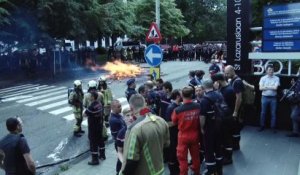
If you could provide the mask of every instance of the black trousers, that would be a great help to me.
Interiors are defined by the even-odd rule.
[[[222,128],[223,140],[222,142],[225,149],[228,148],[232,148],[233,144],[233,139],[232,135],[234,134],[234,129],[235,125],[234,120],[233,118],[228,118],[230,119],[226,119],[222,121]]]
[[[216,163],[216,160],[222,159],[223,154],[222,151],[222,139],[223,141],[222,134],[222,124],[221,122],[209,121],[206,123],[204,136],[205,154],[205,160],[206,164],[212,164]]]
[[[122,162],[118,159],[120,158],[118,158],[116,166],[116,169],[117,175],[120,171],[122,166]],[[116,141],[115,142],[115,149],[118,154],[118,151]]]
[[[90,143],[90,152],[93,154],[98,154],[99,151],[99,153],[104,150],[105,150],[105,143],[103,138],[101,137],[103,136],[100,136],[96,137],[89,137]]]

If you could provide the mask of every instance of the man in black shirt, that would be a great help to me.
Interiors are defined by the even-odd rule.
[[[200,118],[201,130],[203,135],[205,151],[205,161],[207,169],[206,175],[211,175],[215,174],[222,175],[222,127],[222,121],[217,117],[213,107],[215,101],[220,100],[224,100],[221,94],[213,90],[213,84],[212,80],[204,80],[203,83],[203,87],[205,91],[205,94],[200,104]]]
[[[224,152],[223,165],[232,163],[232,149],[233,151],[232,144],[232,137],[233,133],[234,121],[232,116],[229,116],[229,117],[223,120],[222,123],[223,143],[224,148]],[[224,74],[220,73],[218,73],[211,77],[213,81],[218,83],[219,85],[219,90],[223,96],[225,101],[229,108],[231,114],[233,114],[234,109],[235,105],[235,94],[233,89],[226,81]]]
[[[104,119],[103,108],[102,104],[98,101],[97,100],[98,96],[98,92],[91,92],[91,96],[92,102],[85,112],[86,116],[88,116],[88,136],[90,143],[90,151],[92,156],[92,160],[87,164],[92,165],[97,165],[99,164],[98,155],[98,148],[100,153],[99,158],[103,160],[107,159],[106,158],[105,153],[105,147],[104,140],[102,135],[103,123]]]
[[[235,101],[235,105],[233,113],[233,116],[235,120],[235,124],[233,138],[233,150],[238,150],[240,149],[240,145],[239,143],[241,138],[240,133],[241,130],[243,126],[243,122],[241,114],[242,112],[242,93],[244,90],[244,85],[242,79],[237,75],[236,74],[234,69],[233,66],[229,65],[225,67],[225,75],[227,79],[231,79],[230,84],[232,87],[235,93],[236,97]]]
[[[4,154],[4,169],[6,173],[6,175],[34,175],[36,170],[35,165],[30,153],[30,149],[24,136],[22,133],[22,122],[20,118],[10,118],[6,120],[6,125],[7,129],[10,133],[0,140],[0,150],[2,150]]]

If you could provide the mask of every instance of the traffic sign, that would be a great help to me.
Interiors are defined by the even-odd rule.
[[[145,51],[144,56],[145,54],[145,59],[148,64],[153,67],[159,66],[161,63],[163,58],[163,54],[161,49],[158,45],[152,44],[148,46]]]
[[[158,67],[150,67],[149,74],[151,74],[154,78],[156,81],[159,77],[160,79],[160,68]]]
[[[162,39],[162,37],[157,25],[155,22],[152,22],[148,32],[146,36],[146,41],[149,42],[153,42],[157,43],[161,41]]]

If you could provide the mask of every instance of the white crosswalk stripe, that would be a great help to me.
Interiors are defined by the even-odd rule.
[[[60,87],[47,85],[31,84],[22,85],[3,89],[0,89],[0,94],[4,94],[6,96],[2,96],[2,102],[16,102],[30,107],[34,107],[38,110],[43,111],[52,115],[53,116],[57,116],[62,118],[67,121],[74,121],[75,119],[71,106],[69,106],[68,101],[67,87]],[[123,110],[130,107],[125,97],[121,97],[121,98],[116,99],[120,101]],[[82,126],[87,126],[87,120],[85,116]],[[83,91],[86,92],[85,88]]]
[[[47,93],[47,94],[34,97],[22,100],[17,101],[17,103],[23,103],[35,100],[42,99],[46,97],[48,97],[64,93],[66,93],[66,92],[65,90],[62,90],[54,92],[51,93]]]
[[[24,85],[23,85],[11,87],[0,89],[0,93],[4,91],[12,89],[16,89],[28,86],[32,86],[32,84],[26,84]]]
[[[55,115],[61,114],[72,110],[72,107],[68,107],[70,106],[62,108],[49,112],[49,113]]]
[[[48,89],[55,87],[56,86],[52,86],[44,85],[43,86],[39,86],[31,89],[30,87],[30,90],[18,91],[20,92],[12,94],[10,95],[4,96],[1,98],[8,98],[21,95],[35,92],[43,90]]]
[[[37,109],[41,110],[45,110],[53,108],[59,106],[63,105],[68,104],[67,100],[62,100],[64,101],[60,101],[55,103],[51,103],[51,104],[39,107]]]
[[[8,95],[10,93],[14,93],[14,91],[18,91],[19,89],[19,91],[35,87],[39,86],[39,84],[33,85],[29,84],[28,86],[23,87],[13,88],[6,90],[4,90],[0,91],[0,95],[2,96],[3,95]]]
[[[56,96],[49,98],[41,100],[38,101],[25,104],[27,106],[35,106],[45,103],[53,101],[60,99],[63,99],[63,97],[66,101],[67,95],[68,94],[64,94],[62,95]]]

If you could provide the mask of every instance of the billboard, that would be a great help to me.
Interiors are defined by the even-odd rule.
[[[300,45],[300,3],[288,3],[290,4],[265,6],[264,9],[263,35],[262,52],[299,52],[300,48],[299,43]]]

